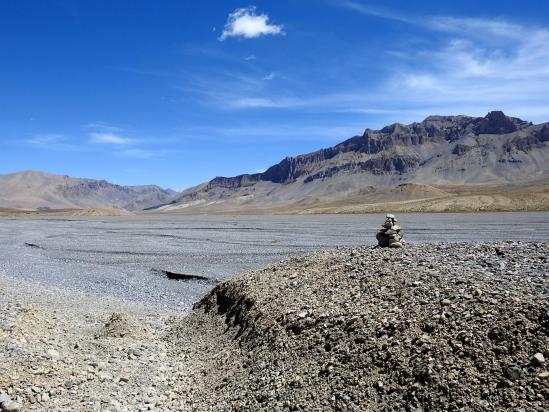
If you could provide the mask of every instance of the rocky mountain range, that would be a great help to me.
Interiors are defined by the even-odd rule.
[[[63,208],[111,208],[132,211],[146,210],[160,212],[201,213],[354,212],[381,211],[389,207],[395,211],[543,210],[549,210],[549,123],[535,124],[507,115],[500,111],[492,111],[484,117],[456,116],[430,116],[421,122],[407,125],[396,123],[378,130],[366,129],[364,133],[331,147],[295,157],[287,157],[262,173],[244,174],[233,177],[220,177],[178,193],[155,186],[120,186],[102,180],[82,179],[31,171],[0,176],[0,208],[58,209]]]
[[[492,111],[484,117],[454,116],[430,116],[421,122],[404,125],[396,123],[377,130],[366,129],[363,135],[353,137],[335,146],[295,157],[288,157],[261,173],[240,175],[235,177],[217,177],[210,181],[180,193],[168,204],[155,209],[165,211],[191,212],[244,211],[294,211],[315,210],[324,206],[331,209],[347,204],[363,204],[424,199],[445,199],[454,197],[466,187],[477,197],[487,191],[499,193],[520,193],[520,188],[535,186],[535,193],[541,192],[541,202],[549,202],[549,123],[535,125],[520,119],[507,116],[502,111]]]
[[[164,203],[170,200],[175,192],[163,189],[156,185],[134,186],[122,186],[113,184],[103,180],[83,179],[32,171],[0,175],[0,207],[7,208],[39,209],[44,210],[50,209],[85,208],[101,208],[122,209],[130,211],[136,211]]]

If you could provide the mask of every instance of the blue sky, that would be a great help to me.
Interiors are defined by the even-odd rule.
[[[119,184],[159,184],[165,187],[185,188],[220,175],[228,176],[260,171],[289,155],[296,155],[332,145],[361,132],[367,127],[377,128],[393,122],[420,121],[429,114],[458,114],[483,115],[495,108],[534,122],[549,121],[549,1],[450,1],[280,0],[246,2],[239,1],[51,0],[5,0],[0,3],[0,173],[32,169],[80,177],[103,178]]]

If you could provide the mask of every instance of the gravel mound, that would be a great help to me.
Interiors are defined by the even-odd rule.
[[[194,312],[174,326],[167,338],[172,347],[172,356],[184,364],[186,377],[178,383],[189,410],[258,410],[435,411],[446,410],[501,411],[545,411],[549,409],[549,310],[547,306],[549,292],[548,271],[549,243],[506,242],[495,244],[459,244],[413,245],[397,250],[366,247],[317,252],[300,258],[293,258],[241,276],[218,285],[195,308]]]
[[[120,338],[128,336],[132,337],[136,337],[144,335],[148,335],[148,330],[137,322],[137,321],[124,313],[114,312],[96,335],[96,337],[109,337]]]

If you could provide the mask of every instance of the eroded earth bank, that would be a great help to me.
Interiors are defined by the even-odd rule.
[[[546,411],[549,406],[549,346],[548,269],[549,243],[500,242],[496,243],[428,244],[409,245],[404,249],[342,248],[296,257],[249,272],[219,284],[187,315],[115,300],[48,288],[0,276],[0,388],[4,409],[65,411],[138,410],[180,411],[335,410],[375,411],[405,410]]]

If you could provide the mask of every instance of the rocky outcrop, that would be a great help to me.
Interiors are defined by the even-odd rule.
[[[484,118],[479,119],[475,121],[476,125],[475,130],[476,134],[506,134],[514,132],[528,125],[529,123],[519,119],[506,116],[502,111],[492,111]]]
[[[462,155],[472,150],[473,148],[473,146],[471,146],[463,144],[456,144],[456,145],[453,150],[452,153],[458,155]]]

